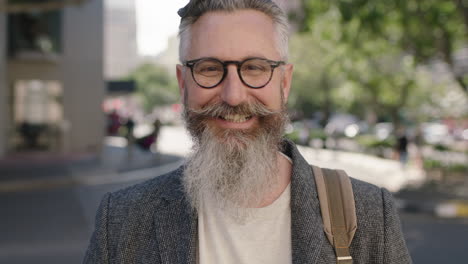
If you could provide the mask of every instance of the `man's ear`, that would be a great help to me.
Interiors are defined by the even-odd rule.
[[[284,98],[285,102],[287,102],[291,87],[293,72],[293,68],[294,68],[293,64],[287,64],[281,67],[283,67],[283,74],[281,82],[282,91]]]
[[[182,101],[185,99],[184,95],[186,91],[185,90],[185,70],[183,65],[178,64],[177,66],[176,64],[176,73],[179,89],[179,91],[181,98],[182,103],[186,103]]]

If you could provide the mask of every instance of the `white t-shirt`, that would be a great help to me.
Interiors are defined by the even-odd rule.
[[[214,210],[209,201],[206,201],[199,212],[198,225],[198,264],[254,264],[258,263],[273,264],[287,264],[292,263],[291,236],[290,190],[290,184],[288,186],[278,199],[268,206],[262,208],[248,209],[253,211],[253,213],[246,222],[241,224],[232,219],[229,215],[223,212]]]

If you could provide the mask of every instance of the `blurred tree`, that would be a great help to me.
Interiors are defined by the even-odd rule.
[[[314,25],[314,30],[309,34],[297,34],[292,37],[291,42],[291,61],[295,66],[293,84],[289,102],[291,107],[297,110],[306,118],[310,118],[318,112],[322,113],[321,121],[322,125],[325,125],[332,113],[342,106],[351,103],[350,100],[339,100],[340,93],[339,88],[343,85],[344,77],[339,67],[345,51],[343,46],[340,41],[341,29],[338,23],[337,12],[329,12],[319,21]]]
[[[359,28],[353,25],[343,24],[340,10],[336,7],[330,7],[316,15],[316,19],[308,25],[308,31],[295,35],[291,42],[291,60],[295,65],[295,73],[290,103],[310,117],[310,111],[322,111],[324,115],[324,125],[332,112],[342,110],[356,115],[367,120],[371,123],[377,121],[379,117],[390,119],[397,128],[408,112],[423,113],[417,109],[427,102],[432,85],[427,81],[429,77],[426,71],[417,66],[415,56],[407,52],[397,45],[382,38],[373,38],[371,34],[361,34],[359,46],[355,38],[348,37],[358,34]],[[316,5],[325,5],[321,1],[316,1]]]
[[[177,83],[174,77],[170,75],[164,67],[152,64],[143,64],[136,69],[129,75],[128,79],[132,79],[136,81],[137,87],[137,95],[142,101],[144,110],[147,112],[151,112],[155,106],[158,106],[176,103],[179,95]]]
[[[358,50],[364,42],[378,40],[382,40],[396,46],[413,57],[416,64],[427,63],[433,59],[445,61],[448,70],[461,88],[468,96],[468,76],[466,69],[460,69],[456,54],[466,47],[468,32],[468,1],[462,0],[337,0],[320,1],[311,0],[302,0],[304,5],[304,15],[296,17],[303,17],[301,25],[303,31],[310,31],[315,23],[322,18],[321,15],[331,10],[338,10],[343,28],[342,40]]]
[[[354,88],[354,93],[358,95],[357,100],[363,108],[367,108],[366,113],[375,113],[376,117],[374,121],[379,117],[386,117],[393,122],[394,127],[399,127],[407,112],[411,112],[420,106],[417,102],[423,103],[428,95],[427,91],[431,86],[421,82],[428,79],[421,78],[422,72],[418,71],[413,56],[403,53],[397,48],[391,46],[384,42],[367,42],[367,47],[359,52],[355,52],[346,57],[346,61],[342,64],[343,70]],[[410,104],[410,99],[416,97],[421,100]]]

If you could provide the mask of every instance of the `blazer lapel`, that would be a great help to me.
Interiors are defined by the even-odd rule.
[[[325,240],[318,196],[312,171],[308,163],[306,162],[297,149],[292,143],[286,141],[285,148],[285,152],[292,158],[293,164],[291,183],[291,204],[292,260],[293,264],[312,263],[317,263]]]
[[[177,190],[165,194],[163,203],[154,214],[154,222],[157,242],[159,249],[161,259],[161,263],[168,264],[190,264],[196,262],[197,238],[197,214],[191,208],[182,190],[182,186],[180,180],[174,184],[177,186],[167,186],[165,190]]]

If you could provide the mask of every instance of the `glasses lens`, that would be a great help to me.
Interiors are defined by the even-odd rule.
[[[205,87],[211,87],[217,85],[221,80],[223,76],[224,72],[223,64],[217,60],[209,59],[205,59],[196,63],[193,68],[194,79],[200,86]]]
[[[252,87],[262,87],[266,85],[269,81],[271,77],[272,73],[272,66],[266,60],[258,59],[252,59],[250,60],[246,60],[241,66],[240,72],[242,78],[245,83]]]

